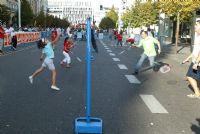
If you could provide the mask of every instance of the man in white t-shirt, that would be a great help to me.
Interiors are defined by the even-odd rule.
[[[67,29],[67,36],[70,38],[72,38],[71,29],[72,25],[70,24]]]

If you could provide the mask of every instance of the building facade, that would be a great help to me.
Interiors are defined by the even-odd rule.
[[[37,16],[40,12],[42,10],[46,13],[47,12],[47,8],[48,2],[47,0],[27,0],[29,3],[33,11],[34,15],[36,15]]]
[[[76,24],[85,23],[86,19],[89,17],[91,17],[96,23],[97,26],[101,20],[105,15],[105,10],[100,10],[101,0],[48,0],[48,7],[49,11],[48,14],[61,19],[65,19],[72,23],[72,24]]]
[[[55,16],[53,17],[57,17],[61,19],[66,19],[70,22],[74,24],[83,23],[85,22],[86,18],[93,15],[93,11],[92,0],[55,0],[49,0],[48,2],[49,14]]]

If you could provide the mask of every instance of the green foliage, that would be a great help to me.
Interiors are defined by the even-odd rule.
[[[69,22],[65,19],[60,19],[56,17],[49,15],[45,16],[44,12],[42,10],[39,15],[33,19],[32,24],[35,26],[46,27],[44,26],[49,27],[61,27],[66,28],[69,24]]]
[[[129,25],[133,27],[148,26],[152,24],[156,24],[158,20],[158,14],[159,16],[157,5],[157,3],[153,3],[149,1],[144,3],[140,3],[140,1],[137,1],[134,7],[133,5],[132,8],[128,10],[123,14],[122,19],[124,21],[125,25],[131,24]]]
[[[159,7],[161,10],[161,12],[163,12],[172,19],[175,20],[177,19],[177,14],[179,11],[180,15],[180,22],[187,22],[191,21],[192,17],[193,17],[193,13],[200,5],[200,1],[198,0],[160,0],[159,3]]]
[[[21,22],[22,26],[25,26],[31,24],[31,22],[34,16],[33,13],[32,9],[30,5],[27,1],[28,0],[22,0],[21,5]]]
[[[108,13],[107,11],[106,17],[110,18],[114,23],[116,23],[118,19],[118,15],[115,10],[115,7],[113,5],[111,9]]]
[[[114,5],[108,13],[107,11],[106,17],[104,17],[101,21],[99,25],[99,27],[103,29],[114,28],[116,27],[117,19],[118,21],[118,16],[116,12],[115,11]]]
[[[45,25],[45,16],[43,10],[41,10],[38,16],[34,17],[32,21],[32,24],[35,26],[40,26],[44,27]]]
[[[104,17],[101,21],[99,25],[100,28],[104,29],[115,28],[115,23],[112,19],[108,17]]]
[[[0,21],[1,19],[2,23],[9,24],[10,17],[10,13],[9,8],[8,8],[5,6],[0,4]]]

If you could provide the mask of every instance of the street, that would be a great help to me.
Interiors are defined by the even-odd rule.
[[[144,70],[137,75],[132,75],[133,69],[143,50],[139,48],[130,48],[129,45],[115,47],[116,42],[105,37],[103,40],[97,40],[97,44],[99,49],[99,53],[93,53],[95,59],[91,61],[91,116],[103,119],[103,134],[200,134],[200,99],[190,99],[185,95],[193,93],[185,77],[189,64],[180,65],[180,63],[187,55],[178,57],[179,55],[175,57],[168,55],[171,49],[165,50],[158,56],[157,61],[166,62],[172,66],[171,71],[167,73],[155,72],[152,70],[145,70],[149,65],[148,60],[143,64]],[[85,117],[86,107],[86,41],[78,41],[70,54],[72,61],[72,68],[62,68],[59,63],[64,57],[62,53],[64,39],[62,36],[55,49],[55,57],[54,62],[57,73],[57,86],[62,90],[58,91],[54,91],[50,88],[51,84],[51,72],[47,69],[33,80],[33,85],[29,83],[28,76],[41,66],[40,57],[41,52],[37,47],[35,43],[30,46],[25,46],[21,48],[16,52],[7,52],[4,56],[0,56],[0,134],[70,134],[74,133],[74,120],[78,117]]]

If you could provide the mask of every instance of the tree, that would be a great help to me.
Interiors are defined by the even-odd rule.
[[[38,16],[37,16],[32,20],[32,24],[39,26],[45,27],[45,18],[46,20],[43,10],[41,10]]]
[[[115,28],[115,24],[116,24],[112,19],[108,17],[104,17],[101,21],[99,25],[100,28],[104,29]]]
[[[28,0],[22,0],[21,5],[21,22],[22,26],[25,26],[31,24],[33,17],[34,17],[32,9],[30,5],[27,1]]]
[[[10,13],[9,8],[5,6],[0,4],[0,21],[1,19],[2,23],[9,24],[10,18]]]
[[[115,10],[115,7],[113,5],[110,11],[106,13],[106,17],[110,18],[115,24],[118,20],[118,16]]]
[[[115,13],[115,9],[113,5],[110,11],[106,13],[106,15],[101,21],[99,25],[100,28],[105,29],[112,28],[116,28],[116,24],[118,19],[118,16],[116,12]]]
[[[179,14],[180,23],[181,22],[188,22],[192,19],[193,15],[192,13],[200,6],[200,4],[199,0],[160,0],[159,3],[159,5],[160,11],[164,13],[168,16],[173,20],[177,20],[178,12]]]
[[[144,3],[139,2],[141,1],[136,1],[135,6],[132,6],[131,9],[128,10],[123,14],[122,19],[124,21],[125,25],[131,24],[129,25],[133,27],[148,26],[152,24],[156,24],[158,20],[158,15],[159,15],[158,11],[157,4],[156,2],[152,3],[151,1],[148,1]]]
[[[176,28],[176,34],[176,38],[174,38],[175,36],[173,36],[173,42],[175,41],[176,47],[176,52],[177,54],[177,50],[179,35],[179,29],[180,23],[189,22],[189,23],[192,22],[193,14],[193,13],[200,5],[200,4],[199,0],[176,0],[170,1],[164,0],[160,0],[159,2],[159,6],[161,10],[161,12],[165,13],[168,16],[173,20],[177,22],[176,25],[176,27],[174,25],[174,28]]]

